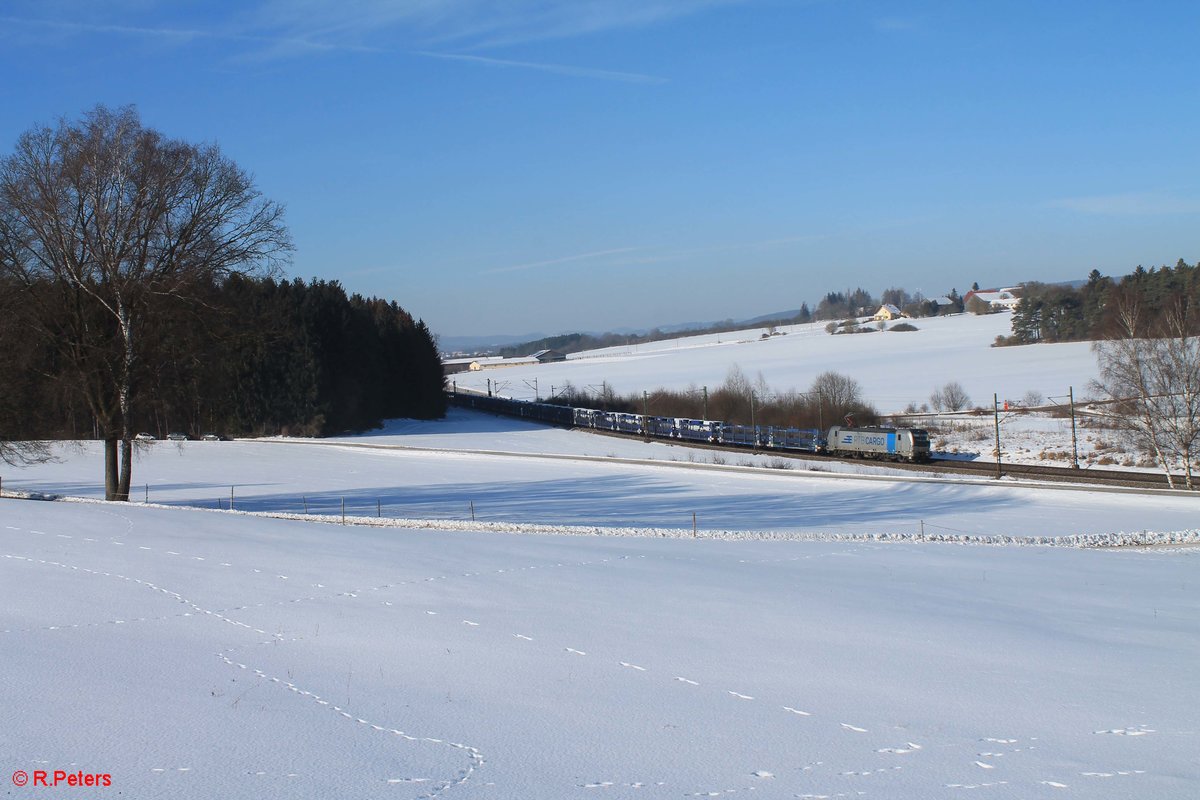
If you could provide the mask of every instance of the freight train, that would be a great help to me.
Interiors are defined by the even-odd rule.
[[[924,462],[930,459],[930,443],[928,433],[923,429],[905,428],[835,426],[825,434],[822,430],[732,424],[719,421],[645,415],[566,406],[457,392],[449,394],[450,404],[567,427],[585,428],[633,436],[780,451],[911,462]]]

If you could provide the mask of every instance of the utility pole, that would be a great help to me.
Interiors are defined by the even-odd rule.
[[[643,428],[645,441],[650,442],[650,425],[648,413],[648,392],[643,390]]]
[[[492,381],[489,377],[487,380],[488,394],[489,397],[492,397]]]
[[[750,410],[752,442],[752,451],[757,453],[758,445],[757,428],[755,422],[755,395],[753,390],[750,391]]]
[[[1072,465],[1074,469],[1079,469],[1077,442],[1075,409],[1073,395],[1073,387],[1069,387],[1069,396],[1072,434],[1072,446],[1073,458]]]
[[[813,391],[798,393],[803,396],[808,397],[815,395],[817,400],[818,408],[818,430],[823,429],[823,398],[822,391],[818,389]]]
[[[708,393],[707,386],[702,386],[703,396],[703,414],[702,419],[707,422],[708,412]]]
[[[999,479],[1002,477],[1002,466],[1000,446],[999,410],[998,395],[994,392],[994,414],[995,434],[996,478]]]

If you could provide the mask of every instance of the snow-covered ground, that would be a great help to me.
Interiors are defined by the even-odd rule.
[[[685,389],[691,386],[716,388],[735,364],[753,381],[760,373],[772,390],[807,389],[818,374],[829,369],[851,376],[861,384],[865,397],[885,413],[900,412],[910,403],[928,403],[931,393],[949,381],[961,382],[974,404],[990,408],[994,393],[1002,400],[1018,401],[1032,390],[1047,396],[1065,396],[1071,386],[1079,397],[1098,370],[1088,342],[991,348],[996,335],[1011,335],[1010,313],[979,316],[968,314],[913,320],[919,331],[900,333],[887,331],[852,335],[829,335],[821,323],[780,327],[787,334],[760,339],[763,329],[674,339],[631,347],[611,348],[574,354],[565,362],[458,373],[452,376],[458,387],[486,391],[489,380],[501,382],[501,394],[527,400],[534,397],[533,381],[542,397],[569,382],[579,390],[607,383],[619,394],[637,394],[658,388]]]
[[[1194,666],[1200,656],[1200,606],[1194,550],[1118,551],[937,545],[552,537],[331,526],[201,511],[1,500],[0,516],[0,753],[7,770],[108,773],[113,786],[89,795],[152,798],[559,798],[740,796],[795,797],[1193,798],[1200,783]],[[46,795],[46,791],[11,789],[13,797]]]
[[[795,797],[1193,798],[1200,786],[1197,663],[1200,653],[1199,548],[987,547],[916,540],[945,535],[1059,537],[1151,530],[1196,542],[1200,499],[892,476],[828,473],[688,462],[684,450],[457,411],[445,423],[394,422],[372,435],[320,441],[155,442],[139,450],[134,496],[160,505],[0,500],[0,756],[10,773],[108,774],[112,785],[91,794],[147,798],[576,798]],[[6,490],[96,498],[101,494],[99,448],[91,444],[59,448],[60,461],[1,475]],[[338,516],[344,497],[352,525],[318,524],[302,511]],[[377,513],[416,520],[384,528],[352,523]],[[48,789],[13,786],[11,797],[40,796]],[[246,511],[293,511],[300,519],[269,518]],[[910,541],[873,541],[888,533]]]
[[[920,329],[914,332],[829,335],[821,323],[780,327],[784,334],[761,339],[764,329],[686,337],[626,347],[615,347],[572,354],[566,362],[461,373],[450,376],[457,389],[485,391],[491,386],[497,394],[531,400],[536,392],[544,398],[569,383],[576,389],[595,394],[606,383],[622,396],[661,388],[718,387],[735,364],[753,381],[760,375],[773,391],[806,390],[817,375],[828,369],[849,375],[861,384],[865,398],[888,415],[929,404],[931,393],[953,380],[964,386],[973,406],[987,410],[983,416],[917,418],[915,424],[932,424],[938,432],[933,441],[936,450],[993,458],[994,436],[991,412],[994,396],[1011,410],[1002,414],[1001,449],[1005,462],[1067,466],[1072,453],[1070,420],[1045,413],[1016,413],[1029,393],[1064,405],[1072,388],[1078,405],[1083,407],[1098,369],[1089,342],[1045,344],[1017,347],[991,347],[997,335],[1011,334],[1010,313],[982,316],[966,314],[911,321]],[[1081,412],[1077,423],[1077,447],[1083,468],[1159,469],[1157,464],[1118,440],[1098,416]]]
[[[742,456],[536,426],[522,421],[457,410],[445,422],[396,423],[373,435],[336,440],[151,443],[139,450],[132,499],[154,503],[228,509],[232,493],[236,510],[340,515],[344,500],[347,515],[415,519],[445,519],[553,525],[670,529],[691,534],[694,516],[699,532],[758,531],[776,534],[925,534],[1043,537],[1200,529],[1200,498],[1193,496],[1134,495],[1072,489],[1062,486],[1033,487],[985,479],[933,478],[856,465],[842,469],[885,474],[834,474],[829,462],[797,463],[790,469],[771,468],[793,463],[773,456]],[[60,460],[4,476],[6,489],[82,497],[102,498],[99,443],[58,448]]]
[[[1001,412],[1001,453],[1005,463],[1034,464],[1063,467],[1071,465],[1076,452],[1081,469],[1112,469],[1161,472],[1161,467],[1151,457],[1140,453],[1100,416],[1078,413],[1073,437],[1071,419],[1048,412]],[[909,425],[929,427],[932,431],[931,444],[937,453],[971,456],[987,461],[994,458],[995,439],[993,415],[934,415],[906,418]],[[1179,462],[1174,465],[1175,472],[1182,472],[1184,466]]]

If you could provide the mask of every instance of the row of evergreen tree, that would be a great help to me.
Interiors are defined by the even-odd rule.
[[[1023,285],[1021,299],[1013,313],[1012,336],[998,340],[997,344],[1021,344],[1102,339],[1125,333],[1117,314],[1132,303],[1140,306],[1142,319],[1149,321],[1156,318],[1173,302],[1200,308],[1200,261],[1192,266],[1180,258],[1175,266],[1146,269],[1140,265],[1130,274],[1116,279],[1105,276],[1093,269],[1082,287],[1031,283]],[[1140,335],[1154,335],[1154,331],[1148,328]]]
[[[211,432],[226,435],[320,435],[371,428],[390,417],[438,418],[445,414],[444,380],[435,341],[427,327],[394,302],[348,294],[336,281],[233,277],[223,282],[189,288],[186,298],[162,298],[168,308],[150,317],[140,334],[150,346],[137,362],[133,385],[136,428],[160,435],[178,431],[195,436]],[[0,393],[0,438],[87,438],[101,435],[81,386],[91,377],[78,367],[85,359],[65,358],[53,342],[28,337],[19,304],[0,304],[0,370],[6,386]],[[94,339],[96,371],[106,368],[102,351],[114,343]],[[23,289],[52,297],[57,287],[47,284]]]
[[[906,316],[917,318],[959,313],[964,311],[964,300],[953,288],[946,297],[947,303],[942,303],[926,298],[919,292],[911,294],[902,287],[889,287],[878,298],[860,287],[850,291],[828,293],[822,298],[810,319],[797,320],[804,323],[813,320],[839,320],[874,314],[881,305],[889,304],[902,311]]]

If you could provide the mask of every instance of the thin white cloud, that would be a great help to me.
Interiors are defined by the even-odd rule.
[[[210,14],[204,25],[171,23],[161,12],[154,17],[162,24],[145,24],[154,3],[138,9],[138,24],[75,16],[0,16],[0,24],[61,34],[138,37],[180,47],[205,40],[239,43],[247,46],[233,60],[267,60],[341,51],[408,53],[488,67],[527,69],[572,77],[649,84],[666,82],[661,76],[540,61],[475,55],[484,48],[526,43],[650,25],[693,14],[710,7],[743,1],[739,0],[516,0],[501,4],[486,0],[266,0],[225,15]],[[157,8],[170,14],[172,6],[167,3]]]
[[[472,55],[417,51],[418,55],[433,58],[459,61],[496,67],[529,69],[567,76],[637,83],[654,84],[666,83],[666,78],[642,74],[565,65],[492,58]]]
[[[1155,192],[1144,192],[1074,197],[1051,201],[1050,206],[1087,214],[1117,216],[1146,216],[1200,213],[1200,200]]]
[[[109,33],[138,36],[148,36],[186,40],[211,36],[203,30],[145,27],[109,24],[93,24],[80,22],[0,16],[0,23],[10,25],[58,30],[58,31],[78,33]]]
[[[136,26],[0,16],[0,23],[33,28],[50,29],[65,33],[86,34],[111,34],[163,40],[180,44],[203,39],[218,40],[270,46],[276,48],[286,48],[293,52],[349,50],[360,52],[378,52],[377,48],[359,45],[335,44],[294,37],[233,33],[199,29]]]
[[[483,275],[507,273],[599,258],[610,255],[632,252],[641,248],[631,247],[625,247],[592,252],[521,264],[484,270],[477,274]]]
[[[644,27],[697,13],[710,8],[746,2],[742,0],[512,0],[500,3],[490,0],[412,0],[403,3],[392,0],[268,0],[251,14],[256,24],[275,30],[285,30],[303,38],[350,37],[362,39],[378,35],[400,33],[421,43],[473,50],[579,36],[620,29]]]

